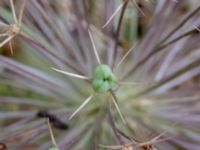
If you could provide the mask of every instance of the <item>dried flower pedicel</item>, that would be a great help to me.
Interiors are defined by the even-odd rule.
[[[48,150],[59,150],[59,149],[56,142],[55,137],[54,137],[51,125],[49,119],[47,119],[48,122],[48,126],[51,139],[52,143],[54,146],[49,148]]]
[[[11,24],[9,25],[2,22],[0,22],[6,30],[6,32],[1,34],[0,33],[0,37],[6,37],[0,44],[0,48],[6,44],[9,43],[10,49],[12,54],[13,54],[13,50],[11,40],[19,34],[24,34],[21,32],[22,20],[25,4],[25,1],[27,0],[23,0],[20,10],[19,17],[16,16],[16,11],[15,9],[13,0],[10,0],[10,2],[12,13],[13,18],[14,22],[14,24]]]

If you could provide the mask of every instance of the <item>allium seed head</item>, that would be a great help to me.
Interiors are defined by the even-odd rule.
[[[200,150],[200,144],[200,41],[200,0],[56,0],[0,0],[0,7],[0,142],[0,146],[8,149],[67,150],[136,150]]]

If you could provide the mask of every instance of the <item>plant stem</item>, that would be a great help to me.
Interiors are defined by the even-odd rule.
[[[182,69],[178,71],[174,74],[173,74],[165,79],[161,80],[162,81],[157,84],[138,93],[133,96],[135,98],[137,98],[149,93],[150,92],[160,87],[166,83],[167,83],[179,76],[190,70],[199,66],[200,62],[200,60],[198,60],[186,66]]]
[[[136,62],[136,65],[130,70],[128,72],[123,78],[122,80],[124,80],[126,77],[127,79],[129,74],[134,72],[140,67],[146,63],[144,62],[146,62],[153,56],[157,53],[162,51],[166,49],[165,48],[174,43],[182,39],[183,38],[185,38],[187,36],[198,33],[197,29],[193,29],[179,36],[174,39],[173,39],[165,44],[162,45],[158,47],[155,47],[154,50],[153,50],[148,54],[142,58],[141,58],[140,62],[139,60],[137,64]]]
[[[121,137],[117,131],[114,121],[114,119],[111,113],[110,108],[107,109],[107,110],[110,124],[113,131],[116,137],[118,142],[122,145],[124,144],[124,143]]]
[[[117,52],[119,40],[120,30],[121,30],[122,22],[125,12],[126,8],[128,4],[129,0],[125,0],[124,5],[123,3],[122,11],[121,11],[119,20],[116,32],[115,39],[115,43],[113,52],[114,52],[113,56],[113,60],[112,69],[114,67],[115,61],[117,59],[115,59],[117,56]]]

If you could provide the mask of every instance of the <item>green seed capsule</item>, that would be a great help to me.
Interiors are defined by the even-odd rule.
[[[117,79],[115,75],[113,73],[109,66],[108,66],[104,64],[97,66],[94,72],[93,79],[93,87],[96,92],[100,92],[101,93],[106,92],[111,89],[117,85]]]

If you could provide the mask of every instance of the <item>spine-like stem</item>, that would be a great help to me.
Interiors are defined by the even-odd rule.
[[[117,14],[122,8],[124,4],[124,1],[123,1],[114,12],[106,22],[102,27],[103,28],[105,28]]]
[[[134,4],[139,11],[140,11],[143,16],[145,16],[145,14],[139,6],[137,2],[135,0],[131,0],[131,1],[133,4],[133,6]]]
[[[20,10],[18,22],[18,25],[21,26],[23,14],[24,12],[25,4],[26,0],[23,0]]]
[[[120,143],[118,144],[124,144],[123,140],[122,139],[119,134],[118,135],[117,129],[115,125],[114,119],[110,110],[110,108],[107,109],[108,113],[109,121],[113,131],[116,137],[118,142]]]
[[[115,107],[116,107],[118,114],[119,112],[120,117],[122,120],[125,125],[126,123],[126,122],[123,116],[117,103],[117,99],[114,93],[115,92],[110,91],[111,97]]]
[[[10,41],[13,37],[14,39],[14,35],[12,35],[10,36],[4,40],[4,41],[0,43],[0,48]]]
[[[115,43],[113,51],[114,52],[113,57],[113,61],[112,68],[114,67],[115,61],[116,56],[117,58],[117,53],[119,52],[117,52],[119,41],[119,37],[122,24],[123,19],[124,17],[125,11],[127,7],[129,0],[125,0],[123,4],[122,10],[120,16],[117,27],[115,39]]]
[[[51,67],[51,69],[55,71],[69,76],[81,79],[88,80],[91,78],[84,76],[72,73],[65,71],[61,70]]]
[[[10,39],[9,44],[10,50],[12,55],[13,55],[13,51],[12,42]]]
[[[9,36],[8,33],[2,33],[4,34],[0,34],[0,37],[4,37]]]
[[[155,47],[153,51],[152,51],[148,54],[147,55],[142,57],[140,60],[141,61],[138,61],[132,69],[127,72],[129,73],[125,73],[127,74],[123,77],[123,79],[127,78],[130,73],[132,72],[132,73],[134,72],[148,61],[153,56],[158,53],[164,50],[165,50],[165,48],[174,43],[190,35],[195,34],[198,32],[196,28],[194,29],[193,29],[179,36],[164,44],[158,47]]]
[[[10,0],[10,3],[13,17],[15,24],[18,24],[18,22],[15,9],[13,0]]]
[[[123,62],[125,60],[132,50],[134,50],[135,46],[135,44],[133,47],[129,49],[118,63],[114,68],[113,71],[117,70],[118,68]]]
[[[88,104],[93,97],[95,95],[90,95],[79,107],[75,110],[69,118],[70,121],[80,110]]]
[[[53,133],[49,119],[47,119],[49,131],[52,143],[57,149],[58,147]]]
[[[94,42],[94,39],[89,29],[88,31],[89,35],[92,45],[95,56],[98,63],[99,64],[101,64],[101,61],[97,51],[97,49]]]

